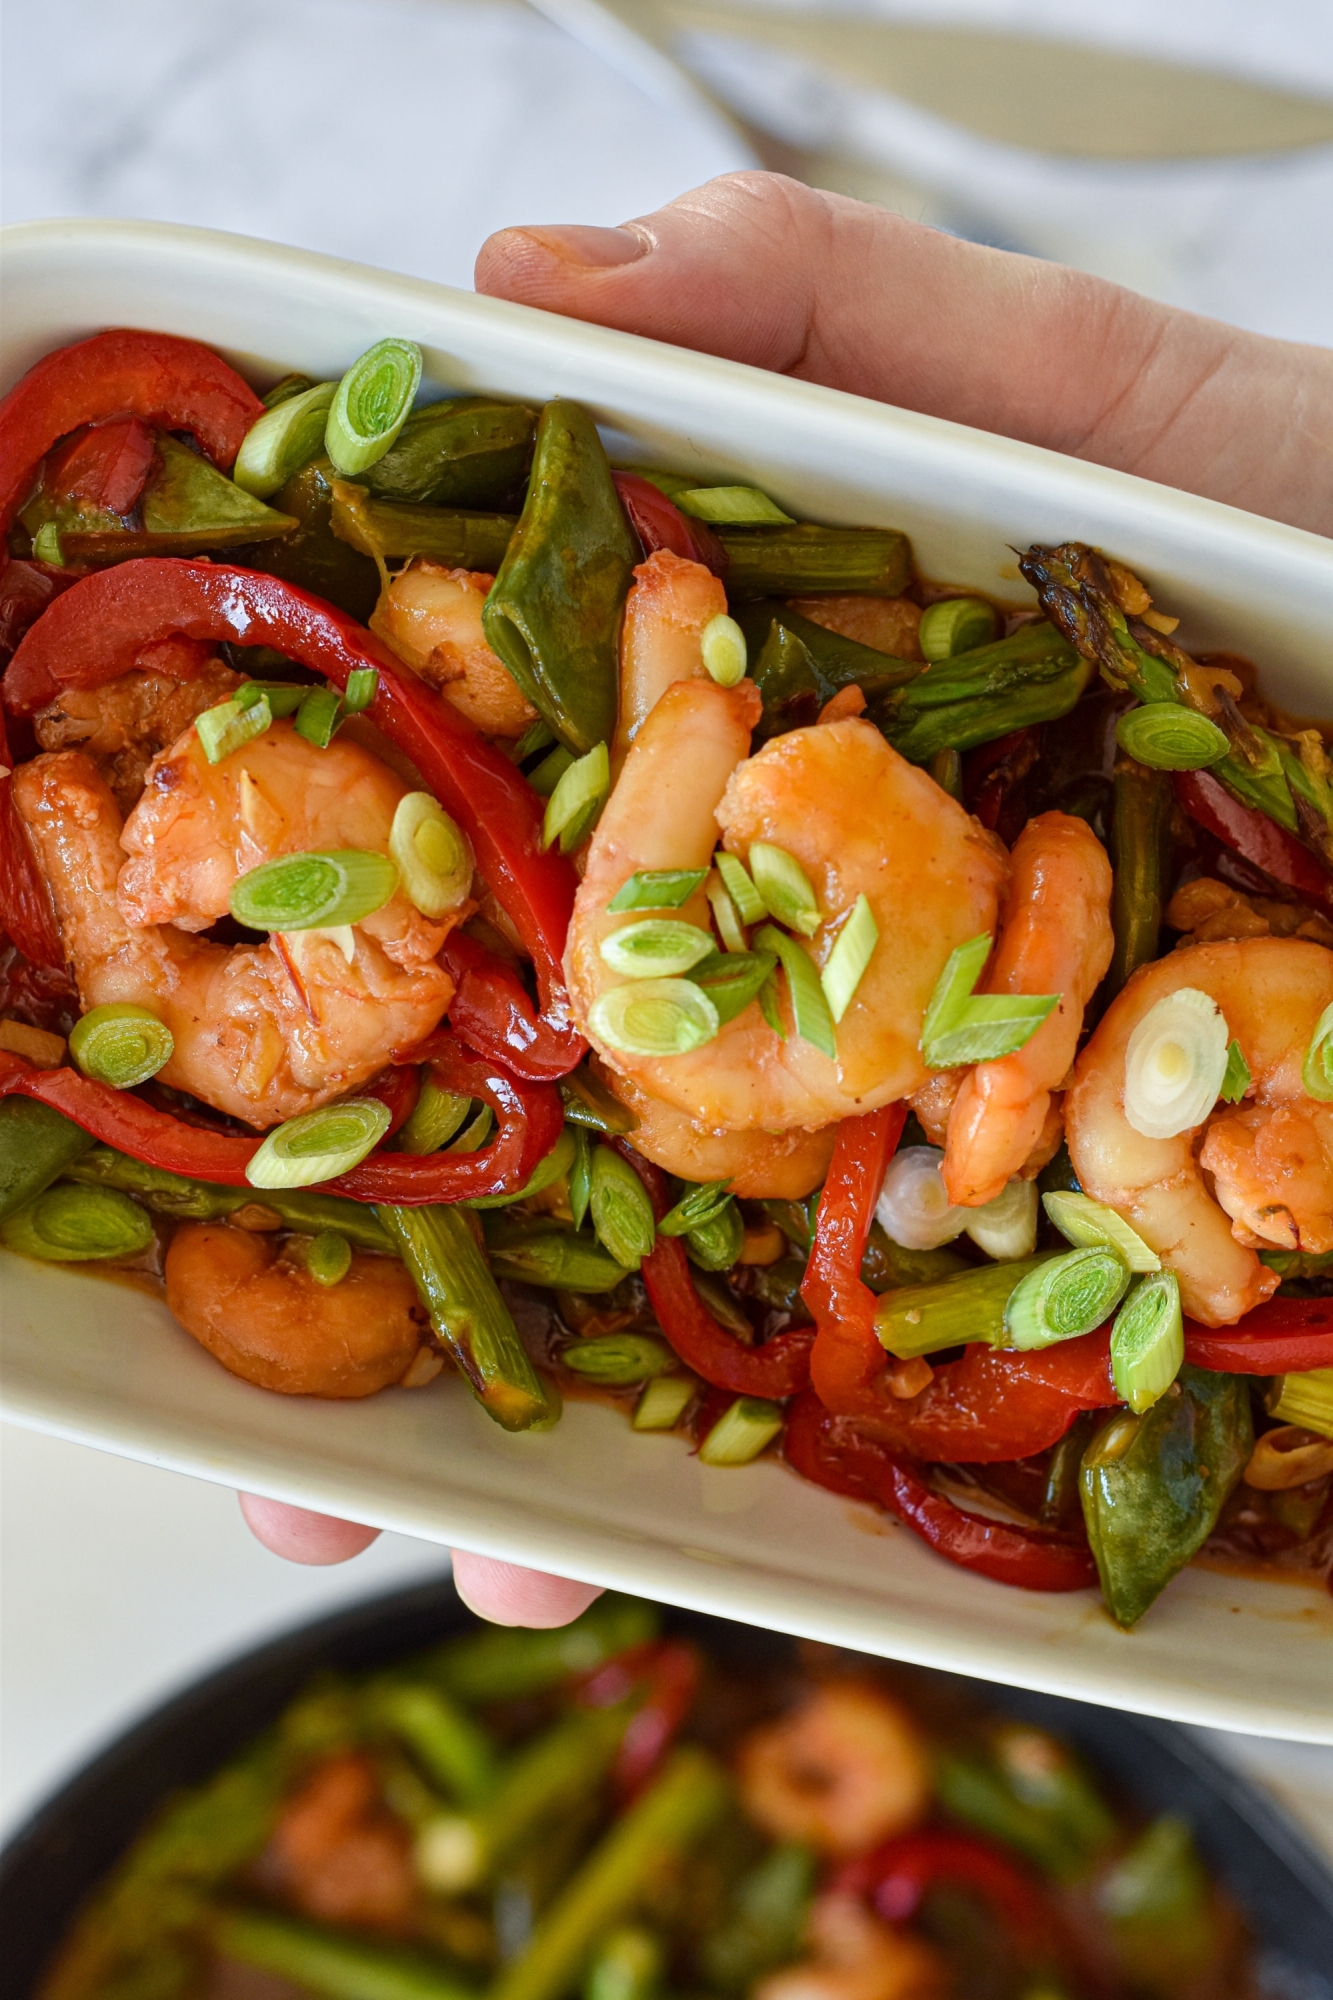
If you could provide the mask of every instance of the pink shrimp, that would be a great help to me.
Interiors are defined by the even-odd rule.
[[[627,599],[622,634],[619,720],[612,748],[613,768],[618,772],[639,729],[660,698],[674,682],[706,677],[701,648],[701,634],[712,618],[728,610],[722,582],[703,566],[666,551],[658,551],[634,571],[634,580]]]
[[[494,580],[489,574],[449,568],[427,558],[418,557],[388,583],[370,620],[370,626],[409,667],[439,692],[486,736],[517,739],[538,715],[486,640],[481,621],[482,608]]]

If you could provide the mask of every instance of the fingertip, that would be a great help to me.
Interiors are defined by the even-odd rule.
[[[578,1617],[602,1592],[599,1587],[541,1573],[465,1551],[453,1551],[453,1578],[460,1598],[480,1618],[501,1625],[548,1629],[566,1625]]]
[[[266,1549],[285,1560],[309,1566],[325,1566],[348,1561],[361,1553],[378,1537],[380,1530],[243,1492],[238,1497],[241,1513],[252,1533]]]
[[[609,228],[575,225],[511,227],[493,234],[483,245],[476,260],[474,281],[477,292],[525,303],[540,304],[550,291],[561,292],[585,274],[637,262],[651,247],[647,236],[630,226]]]

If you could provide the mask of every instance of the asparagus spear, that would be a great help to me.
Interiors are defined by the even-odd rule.
[[[776,527],[714,528],[728,556],[726,579],[728,600],[824,592],[897,596],[911,583],[911,551],[906,535],[894,530],[858,527],[828,527],[802,523]]]
[[[1116,994],[1138,967],[1157,958],[1163,907],[1163,872],[1171,808],[1170,780],[1164,772],[1152,770],[1122,757],[1116,763],[1111,841],[1114,868],[1112,910],[1114,952],[1108,976],[1109,993]]]
[[[1018,729],[1061,717],[1076,705],[1090,678],[1091,668],[1048,622],[1023,626],[1009,637],[936,663],[905,686],[871,704],[870,715],[904,758],[928,766],[943,749],[964,751]]]
[[[213,1926],[213,1940],[226,1957],[275,1973],[328,2000],[473,2000],[473,1990],[444,1963],[418,1950],[375,1941],[265,1909],[233,1908],[223,1912]]]
[[[614,1593],[607,1593],[570,1625],[548,1631],[483,1628],[446,1643],[435,1657],[433,1673],[453,1697],[468,1703],[496,1702],[537,1694],[574,1675],[589,1673],[622,1650],[653,1640],[661,1622],[655,1606]]]
[[[368,1684],[365,1704],[372,1719],[401,1739],[414,1753],[429,1777],[464,1807],[477,1807],[495,1791],[500,1777],[494,1748],[487,1733],[440,1688],[385,1676]]]
[[[395,1255],[395,1242],[378,1220],[373,1207],[342,1198],[305,1191],[222,1187],[190,1179],[136,1160],[100,1144],[65,1168],[64,1178],[84,1185],[116,1189],[133,1195],[147,1208],[179,1220],[217,1220],[256,1204],[272,1210],[288,1229],[313,1235],[335,1231],[360,1248]]]

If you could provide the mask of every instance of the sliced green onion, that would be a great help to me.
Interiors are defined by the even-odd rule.
[[[691,979],[712,1001],[722,1026],[733,1019],[760,994],[764,984],[773,974],[776,964],[774,954],[762,951],[712,952],[692,969]]]
[[[343,695],[343,706],[347,714],[358,714],[369,708],[377,696],[379,676],[376,667],[354,668],[349,673]]]
[[[972,597],[936,601],[923,612],[918,631],[918,643],[922,658],[932,663],[945,660],[992,642],[999,633],[999,617],[993,606],[983,599]]]
[[[760,988],[758,1001],[766,1024],[782,1043],[787,1039],[787,1033],[782,1019],[776,971],[766,978]]]
[[[356,1099],[318,1109],[285,1122],[269,1133],[246,1167],[246,1179],[253,1187],[281,1189],[314,1185],[333,1179],[357,1166],[385,1135],[392,1120],[388,1107],[376,1099]]]
[[[647,1334],[612,1333],[575,1342],[563,1349],[560,1358],[565,1366],[584,1379],[609,1387],[632,1386],[673,1371],[677,1365],[676,1356],[664,1340]]]
[[[329,382],[298,390],[269,407],[247,432],[233,466],[232,478],[243,490],[261,499],[267,499],[322,451],[328,412],[339,385]]]
[[[296,711],[293,727],[295,731],[317,748],[328,748],[342,716],[342,701],[331,687],[312,687],[305,691]]]
[[[612,970],[628,978],[643,979],[671,978],[688,972],[703,960],[716,955],[711,934],[698,926],[680,920],[648,918],[622,927],[603,938],[599,948],[601,958]]]
[[[592,1145],[587,1128],[581,1124],[570,1124],[567,1128],[573,1131],[575,1151],[568,1179],[570,1212],[576,1229],[581,1228],[588,1212],[591,1194]]]
[[[728,1271],[738,1262],[744,1243],[744,1219],[734,1203],[714,1216],[690,1229],[685,1238],[690,1261],[706,1272]]]
[[[878,927],[866,895],[860,894],[838,934],[835,944],[821,974],[821,981],[834,1023],[841,1022],[867,968],[879,939]]]
[[[310,690],[304,684],[266,681],[246,680],[236,689],[232,698],[243,708],[250,708],[262,698],[267,700],[273,718],[286,717],[295,713]]]
[[[748,926],[761,921],[769,912],[744,864],[737,857],[719,849],[714,856],[714,864],[742,923]]]
[[[643,909],[677,909],[687,902],[705,880],[707,869],[638,871],[631,876],[607,905],[608,912],[619,913]]]
[[[1333,1101],[1333,1003],[1320,1014],[1303,1061],[1302,1074],[1303,1088],[1308,1095],[1320,1101]]]
[[[559,1087],[566,1119],[571,1124],[612,1136],[622,1136],[633,1131],[638,1122],[601,1079],[586,1065],[581,1066],[560,1079]]]
[[[1040,1253],[1011,1263],[989,1264],[964,1270],[924,1283],[896,1288],[880,1296],[874,1313],[875,1332],[882,1345],[897,1358],[907,1359],[942,1351],[957,1345],[982,1342],[998,1347],[1006,1341],[1005,1312],[1009,1299],[1024,1280],[1052,1260],[1050,1253]]]
[[[436,1083],[432,1074],[427,1070],[412,1112],[396,1137],[400,1150],[416,1155],[426,1155],[439,1150],[460,1128],[469,1111],[472,1101],[469,1096],[445,1091]]]
[[[449,1144],[447,1149],[454,1153],[471,1153],[479,1150],[490,1134],[494,1116],[491,1105],[482,1102],[468,1124]]]
[[[954,1028],[938,1036],[923,1052],[930,1068],[946,1068],[999,1059],[1020,1050],[1059,1004],[1060,995],[1042,996],[1002,994],[975,996],[967,1001]]]
[[[572,752],[562,745],[556,745],[528,776],[527,781],[538,796],[549,799],[554,792],[560,780],[573,765],[575,760]]]
[[[539,1161],[522,1187],[510,1193],[468,1198],[464,1205],[483,1210],[508,1208],[529,1199],[568,1175],[575,1162],[577,1148],[574,1128],[566,1125],[562,1129],[553,1147]]]
[[[1138,1023],[1128,1041],[1125,1062],[1124,1113],[1132,1129],[1151,1139],[1171,1138],[1201,1125],[1216,1104],[1227,1070],[1230,1037],[1225,1019],[1213,998],[1197,989],[1183,987],[1159,1000]]]
[[[331,1287],[341,1282],[350,1271],[352,1260],[352,1248],[346,1237],[335,1231],[323,1231],[311,1241],[306,1258],[307,1269],[315,1282],[325,1287]]]
[[[1184,1359],[1184,1336],[1179,1282],[1173,1272],[1162,1270],[1139,1281],[1116,1316],[1110,1344],[1113,1383],[1120,1397],[1138,1415],[1157,1402],[1177,1376]]]
[[[1145,1241],[1111,1208],[1080,1192],[1057,1190],[1043,1195],[1043,1207],[1049,1219],[1067,1240],[1077,1247],[1102,1247],[1114,1250],[1133,1274],[1158,1272],[1161,1268],[1160,1259]]]
[[[1269,1402],[1269,1412],[1286,1423],[1293,1423],[1328,1437],[1333,1437],[1333,1367],[1287,1374],[1277,1378],[1275,1397]]]
[[[684,1236],[694,1229],[712,1222],[735,1202],[725,1180],[692,1186],[657,1224],[658,1233],[668,1236]]]
[[[389,337],[374,344],[348,369],[337,386],[329,408],[324,435],[325,449],[339,472],[352,478],[377,462],[392,446],[412,409],[420,385],[423,355],[415,342]]]
[[[595,1234],[617,1263],[627,1269],[637,1269],[643,1258],[652,1251],[656,1237],[652,1203],[638,1175],[626,1160],[607,1146],[597,1146],[593,1156],[590,1187],[590,1208]]]
[[[716,1008],[699,987],[684,979],[632,980],[601,995],[589,1009],[588,1024],[593,1038],[622,1053],[647,1056],[667,1056],[686,1053],[715,1040],[720,1024]]]
[[[746,938],[734,902],[719,877],[709,875],[706,891],[718,932],[727,953],[744,952],[747,948]]]
[[[812,936],[819,926],[820,916],[816,895],[800,864],[786,850],[766,842],[753,842],[749,854],[749,863],[755,889],[767,913],[777,921],[806,936]]]
[[[746,1464],[757,1458],[783,1428],[783,1413],[781,1404],[753,1397],[741,1397],[731,1404],[709,1431],[696,1454],[701,1463],[719,1467],[731,1467]]]
[[[737,685],[745,675],[747,664],[747,648],[745,636],[737,622],[725,613],[714,615],[701,632],[701,649],[704,666],[714,682],[726,689]]]
[[[52,1262],[76,1262],[137,1256],[150,1246],[155,1231],[148,1212],[126,1194],[111,1188],[63,1184],[50,1188],[0,1222],[0,1244],[17,1253]]]
[[[1022,1279],[1009,1298],[1003,1317],[1009,1346],[1022,1350],[1037,1349],[1088,1333],[1109,1317],[1125,1294],[1131,1275],[1121,1256],[1104,1247],[1089,1247],[1069,1251],[1048,1261]]]
[[[389,847],[410,901],[425,916],[434,920],[459,907],[466,899],[472,881],[474,862],[470,846],[461,830],[429,792],[421,791],[407,793],[398,803],[391,826]]]
[[[1252,1073],[1239,1043],[1234,1037],[1229,1044],[1227,1054],[1227,1063],[1219,1096],[1224,1101],[1230,1103],[1241,1102],[1252,1082]]]
[[[172,1057],[175,1039],[166,1024],[147,1008],[130,1003],[114,1003],[91,1009],[74,1025],[67,1042],[76,1065],[87,1078],[128,1090],[156,1075]]]
[[[631,1427],[640,1432],[669,1431],[677,1426],[695,1395],[699,1383],[693,1375],[672,1374],[657,1377],[648,1383],[636,1407]]]
[[[1159,770],[1195,770],[1215,764],[1228,754],[1231,742],[1221,728],[1202,714],[1173,701],[1147,703],[1125,713],[1116,726],[1116,739],[1122,749],[1140,764]]]
[[[233,887],[228,905],[233,919],[251,929],[284,932],[337,927],[356,923],[388,902],[398,887],[398,871],[392,859],[376,852],[352,849],[323,854],[283,855],[240,876]]]
[[[876,1219],[892,1241],[910,1250],[932,1250],[956,1239],[965,1229],[972,1211],[951,1205],[942,1177],[943,1152],[931,1145],[902,1147],[891,1159],[876,1206]]]
[[[559,838],[562,853],[570,853],[588,833],[609,791],[610,779],[609,754],[604,741],[568,766],[559,779],[548,801],[543,828],[543,846],[548,848]]]
[[[195,720],[195,729],[209,764],[216,764],[267,730],[272,724],[273,714],[266,695],[262,695],[246,704],[234,699],[217,705],[201,713]]]
[[[952,951],[936,983],[924,1015],[920,1047],[929,1066],[942,1067],[929,1052],[957,1028],[991,952],[993,940],[990,934],[982,933],[961,944]]]
[[[65,567],[59,524],[54,520],[49,520],[41,525],[33,539],[32,554],[35,561],[57,567]]]
[[[836,1040],[833,1022],[818,974],[811,959],[798,943],[771,925],[765,925],[756,933],[755,944],[778,958],[786,974],[796,1033],[832,1060],[836,1060]]]
[[[967,1217],[964,1233],[985,1254],[1000,1262],[1010,1262],[1031,1255],[1036,1245],[1038,1214],[1038,1191],[1036,1182],[1015,1177],[1010,1179],[1002,1193],[983,1206],[965,1211]]]
[[[694,1276],[695,1289],[710,1315],[725,1329],[734,1334],[744,1343],[752,1343],[755,1328],[729,1285],[716,1275],[696,1269]]]
[[[685,488],[675,495],[675,504],[684,512],[696,518],[719,525],[738,526],[795,525],[794,518],[786,513],[758,488],[742,485]]]
[[[951,745],[943,745],[930,759],[929,767],[930,775],[943,791],[960,803],[963,801],[963,773],[961,753]]]
[[[310,377],[302,373],[293,371],[284,376],[267,391],[261,399],[265,410],[272,410],[284,402],[316,386]]]
[[[522,736],[507,749],[506,753],[516,765],[521,765],[540,750],[546,750],[555,743],[554,734],[543,718],[539,717],[524,731]]]

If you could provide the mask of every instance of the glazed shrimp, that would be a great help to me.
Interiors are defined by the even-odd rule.
[[[947,1967],[935,1948],[919,1937],[882,1922],[859,1898],[844,1891],[830,1890],[817,1897],[807,1919],[805,1937],[812,1957],[769,1974],[753,1990],[753,2000],[946,2000],[953,1987]]]
[[[872,725],[853,719],[792,731],[746,757],[760,702],[752,681],[726,691],[704,679],[672,685],[645,720],[591,842],[568,939],[565,965],[577,1018],[584,1030],[593,1001],[616,980],[600,958],[600,942],[625,919],[607,913],[607,904],[636,870],[706,868],[721,832],[727,847],[744,858],[754,840],[770,841],[794,855],[814,887],[824,919],[808,948],[816,965],[828,958],[840,923],[864,891],[874,912],[882,940],[839,1027],[836,1063],[791,1032],[781,1041],[753,1002],[702,1049],[671,1057],[639,1058],[598,1045],[609,1068],[714,1132],[815,1128],[896,1100],[926,1080],[918,1045],[924,1009],[950,951],[968,937],[993,928],[1007,864],[1002,851],[926,774],[901,759]],[[678,914],[706,927],[709,907],[701,890]]]
[[[258,1868],[267,1886],[279,1888],[303,1913],[328,1923],[395,1928],[409,1916],[417,1895],[409,1836],[400,1821],[384,1808],[376,1764],[365,1752],[347,1751],[329,1756],[310,1770],[282,1807]]]
[[[751,1733],[742,1744],[738,1762],[739,1787],[746,1811],[775,1839],[800,1841],[838,1859],[857,1853],[915,1825],[926,1812],[930,1787],[928,1763],[914,1723],[900,1706],[873,1684],[849,1679],[822,1685],[792,1713]]]
[[[994,1199],[1031,1158],[1050,1119],[1052,1097],[1073,1064],[1086,1006],[1110,963],[1113,947],[1110,907],[1113,874],[1105,851],[1084,820],[1050,811],[1028,822],[1013,848],[1011,876],[997,946],[983,990],[990,993],[1061,994],[1058,1006],[1017,1054],[973,1066],[963,1078],[949,1116],[943,1178],[953,1204],[978,1207]]]
[[[453,993],[453,981],[434,961],[397,965],[360,924],[347,936],[322,932],[293,933],[235,949],[189,935],[174,924],[130,924],[117,902],[117,881],[125,864],[120,814],[105,782],[87,755],[67,750],[41,756],[18,768],[11,787],[51,891],[65,951],[85,1009],[120,1001],[145,1006],[166,1022],[176,1046],[159,1079],[261,1129],[320,1105],[358,1086],[382,1068],[394,1050],[416,1043],[436,1025]]]
[[[1119,1212],[1178,1276],[1185,1311],[1208,1326],[1231,1324],[1274,1291],[1279,1277],[1259,1262],[1254,1245],[1318,1250],[1333,1247],[1333,1107],[1306,1096],[1301,1081],[1302,1062],[1320,1014],[1333,1000],[1333,953],[1312,942],[1262,938],[1185,947],[1138,971],[1113,1003],[1078,1060],[1065,1104],[1066,1132],[1073,1167],[1085,1192]],[[1214,999],[1249,1064],[1252,1081],[1246,1101],[1231,1109],[1220,1104],[1207,1121],[1201,1148],[1198,1130],[1161,1140],[1144,1137],[1129,1124],[1124,1108],[1126,1050],[1133,1030],[1157,1001],[1187,986]]]
[[[388,583],[369,621],[371,627],[411,669],[439,692],[484,735],[512,739],[520,737],[538,715],[485,638],[480,615],[494,578],[489,574],[449,568],[427,558],[418,557]]]
[[[242,678],[214,656],[188,677],[181,678],[162,672],[135,669],[93,689],[68,688],[33,720],[37,742],[44,751],[78,747],[94,760],[104,775],[122,812],[128,812],[140,794],[151,759],[188,729],[199,713],[230,698]]]
[[[620,697],[618,723],[612,747],[612,767],[618,772],[641,725],[669,686],[677,681],[703,678],[706,674],[701,647],[701,633],[712,618],[728,610],[722,582],[703,565],[660,550],[635,569],[625,609],[620,652]]]
[[[183,1224],[174,1232],[165,1260],[166,1302],[178,1323],[232,1373],[261,1388],[288,1394],[340,1399],[361,1398],[402,1380],[413,1364],[423,1341],[424,1315],[408,1272],[397,1260],[354,1251],[350,1271],[334,1286],[320,1285],[297,1253],[280,1249],[275,1238],[223,1224]]]
[[[698,1183],[725,1181],[733,1193],[744,1198],[803,1199],[825,1180],[836,1136],[836,1124],[811,1131],[798,1128],[779,1134],[760,1130],[712,1132],[662,1100],[650,1096],[626,1077],[607,1078],[612,1090],[639,1121],[630,1138],[637,1151],[672,1175]]]
[[[900,659],[920,659],[919,632],[922,608],[910,599],[831,594],[788,600],[791,609],[827,629]]]

